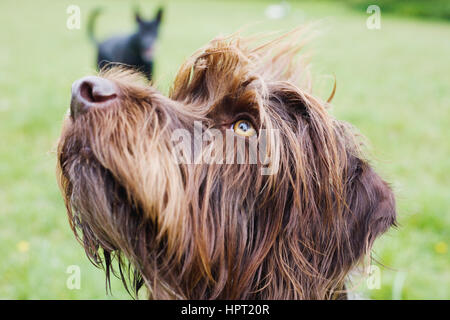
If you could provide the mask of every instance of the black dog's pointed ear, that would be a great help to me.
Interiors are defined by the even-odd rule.
[[[137,23],[142,23],[143,21],[140,15],[139,9],[138,6],[135,6],[134,11],[135,19]]]
[[[348,173],[348,178],[346,186],[347,199],[346,200],[349,210],[347,218],[349,229],[350,242],[353,259],[358,259],[369,252],[375,239],[391,227],[396,225],[396,211],[394,194],[389,186],[371,167],[367,162],[356,157],[352,156],[349,162]]]
[[[160,23],[162,19],[163,14],[163,10],[164,11],[162,7],[160,7],[157,12],[155,19],[158,23]]]
[[[139,13],[137,11],[135,14],[135,19],[137,23],[142,23],[142,18],[141,18]]]

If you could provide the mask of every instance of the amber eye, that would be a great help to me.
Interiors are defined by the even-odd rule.
[[[250,137],[256,134],[256,131],[253,126],[249,121],[245,120],[239,120],[234,123],[233,124],[231,128],[234,132],[242,136]]]

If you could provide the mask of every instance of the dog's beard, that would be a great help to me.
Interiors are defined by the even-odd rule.
[[[180,69],[169,99],[156,92],[154,88],[138,85],[134,76],[115,71],[102,75],[116,82],[126,94],[115,104],[105,109],[91,110],[75,121],[67,119],[58,149],[60,182],[74,230],[82,231],[80,237],[89,256],[99,263],[98,248],[105,251],[105,264],[109,266],[112,253],[118,254],[120,267],[124,255],[134,267],[132,285],[136,291],[144,282],[151,298],[232,298],[332,298],[342,286],[345,276],[350,269],[370,248],[376,236],[385,231],[395,220],[394,201],[390,190],[361,157],[352,131],[328,115],[322,102],[292,84],[298,72],[289,68],[294,50],[289,45],[267,65],[264,58],[272,55],[264,48],[252,53],[236,41],[214,41]],[[273,175],[261,175],[261,163],[226,164],[178,163],[173,159],[171,133],[180,128],[192,132],[195,121],[204,121],[205,128],[216,127],[226,119],[233,119],[244,111],[256,119],[258,129],[279,130],[281,142],[269,141],[278,170]]]
[[[133,276],[141,277],[141,274],[151,274],[157,278],[157,283],[146,282],[154,297],[165,298],[186,298],[181,289],[174,286],[174,269],[183,274],[179,267],[180,260],[191,261],[193,270],[188,269],[183,272],[213,276],[217,257],[209,257],[212,248],[224,245],[222,235],[217,238],[214,230],[216,225],[229,225],[228,219],[239,220],[246,225],[257,203],[252,189],[260,189],[253,178],[258,176],[258,167],[253,165],[215,165],[177,164],[167,143],[170,139],[166,136],[171,130],[162,121],[152,105],[141,105],[134,112],[140,112],[140,116],[131,116],[133,107],[118,102],[105,109],[92,110],[74,121],[69,116],[66,120],[59,147],[60,184],[63,191],[72,227],[83,244],[90,259],[97,265],[105,264],[109,274],[111,256],[117,255],[120,265],[125,262],[124,256],[135,266],[144,266],[144,270],[133,272]],[[248,241],[246,231],[242,229],[234,241],[242,244]],[[224,212],[238,210],[238,217],[227,217]],[[192,239],[192,234],[197,234],[200,239]],[[211,212],[221,212],[219,216],[211,215]],[[148,265],[148,261],[155,261],[155,266]],[[236,230],[227,230],[231,234]],[[260,227],[253,226],[254,231]]]

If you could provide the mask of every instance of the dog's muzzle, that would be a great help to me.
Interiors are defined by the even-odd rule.
[[[71,116],[74,120],[80,115],[86,112],[91,108],[98,107],[105,107],[111,104],[118,96],[118,87],[111,81],[103,78],[92,76],[88,76],[74,82],[72,86],[72,94],[70,110]]]
[[[153,44],[152,46],[146,48],[141,51],[141,57],[145,62],[149,63],[153,60],[154,56],[155,49]]]

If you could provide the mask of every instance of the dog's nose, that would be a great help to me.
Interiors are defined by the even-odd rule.
[[[88,76],[74,82],[72,86],[71,111],[71,115],[74,119],[81,114],[85,112],[92,107],[103,107],[105,106],[117,98],[118,94],[116,85],[111,81],[103,78],[92,76]]]

